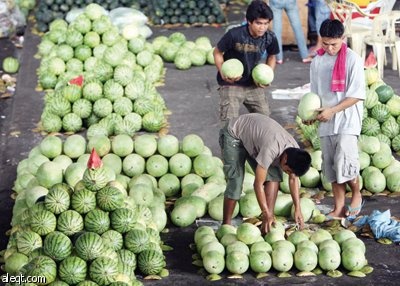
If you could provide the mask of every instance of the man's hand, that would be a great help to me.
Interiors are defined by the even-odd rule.
[[[271,85],[269,84],[265,85],[255,82],[255,85],[260,88],[265,88]]]
[[[274,215],[269,212],[271,211],[263,211],[262,215],[262,219],[261,230],[262,235],[264,235],[270,231],[272,227],[272,226],[275,222]]]
[[[225,77],[221,72],[221,76],[223,80],[231,84],[235,83],[235,82],[240,80],[242,77],[242,76],[237,77],[233,78],[231,78]]]
[[[315,111],[318,111],[319,113],[316,118],[316,119],[320,121],[325,122],[329,121],[333,117],[335,113],[334,112],[331,108],[320,108]]]
[[[299,228],[301,231],[304,227],[304,221],[301,211],[298,209],[296,209],[294,215],[294,217],[296,224]]]

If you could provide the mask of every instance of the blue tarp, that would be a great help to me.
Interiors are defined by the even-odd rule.
[[[400,222],[399,222],[391,218],[391,214],[389,209],[381,213],[379,210],[373,210],[371,215],[362,217],[358,220],[353,223],[356,227],[364,227],[367,223],[370,227],[376,239],[383,238],[387,238],[391,240],[396,243],[400,241]]]

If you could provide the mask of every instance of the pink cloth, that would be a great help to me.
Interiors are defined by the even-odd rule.
[[[341,48],[338,53],[338,54],[333,70],[331,86],[331,91],[334,92],[344,92],[345,90],[346,68],[346,58],[347,44],[343,42]],[[321,57],[324,53],[325,55],[325,50],[321,48],[321,49],[317,50],[317,54]]]

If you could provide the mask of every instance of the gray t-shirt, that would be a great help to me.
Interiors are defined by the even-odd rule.
[[[299,147],[294,138],[276,121],[265,115],[254,113],[247,114],[231,119],[228,126],[228,131],[234,138],[239,139],[250,156],[255,159],[257,163],[265,169],[267,169],[271,166],[275,166],[279,167],[279,158],[286,148],[291,147]]]
[[[340,112],[336,113],[332,120],[325,122],[320,122],[319,129],[320,137],[338,134],[359,135],[361,131],[362,120],[363,116],[363,101],[366,97],[366,93],[364,69],[364,65],[360,56],[348,48],[346,54],[346,88],[345,92],[332,92],[331,89],[332,74],[337,55],[331,56],[327,53],[321,56],[316,56],[311,64],[310,75],[310,91],[319,95],[321,99],[322,107],[331,107],[336,105],[347,97],[362,99],[358,103]]]

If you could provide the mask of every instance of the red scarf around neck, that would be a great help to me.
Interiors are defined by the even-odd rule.
[[[338,53],[333,70],[331,85],[331,91],[334,92],[344,92],[345,90],[346,68],[346,58],[347,44],[343,42],[341,48]],[[317,50],[317,54],[321,57],[324,53],[325,55],[325,50],[321,48],[321,49]]]

